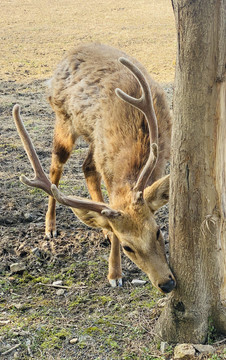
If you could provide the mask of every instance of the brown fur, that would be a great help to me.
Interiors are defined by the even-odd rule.
[[[100,226],[114,233],[109,267],[109,279],[116,279],[121,277],[121,267],[118,238],[122,245],[129,244],[140,251],[139,260],[135,261],[139,267],[146,271],[155,285],[165,282],[173,275],[168,268],[162,244],[157,250],[156,244],[149,244],[156,236],[157,226],[148,203],[143,203],[134,207],[134,196],[133,189],[141,171],[148,159],[150,148],[150,140],[147,124],[143,113],[117,97],[114,90],[118,87],[131,96],[138,98],[141,94],[140,86],[134,77],[117,59],[122,56],[131,60],[142,72],[150,85],[158,126],[158,143],[159,155],[157,164],[148,183],[154,183],[163,176],[166,162],[169,158],[170,150],[171,122],[170,112],[162,89],[149,75],[143,66],[136,60],[119,50],[100,44],[81,45],[69,53],[58,66],[50,83],[48,94],[49,101],[56,115],[56,121],[52,162],[50,174],[51,182],[58,185],[63,166],[71,152],[76,139],[81,135],[91,146],[83,167],[88,187],[92,200],[103,202],[100,186],[101,177],[104,181],[109,195],[111,207],[123,212],[123,219],[107,219],[100,215],[89,211],[72,209],[83,221],[93,226]],[[46,236],[56,233],[55,220],[55,200],[50,197],[48,210],[46,218]],[[163,268],[161,275],[157,269],[150,270],[149,259],[151,253],[160,258],[158,268]],[[157,205],[166,203],[167,199],[162,200],[161,195]],[[149,191],[150,200],[156,196]],[[132,254],[126,254],[130,257],[134,260]]]

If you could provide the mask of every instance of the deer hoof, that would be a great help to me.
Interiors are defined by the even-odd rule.
[[[50,231],[46,232],[45,236],[45,240],[46,239],[50,240],[52,238],[56,238],[57,236],[57,232],[55,229],[54,231]]]
[[[109,282],[112,288],[113,286],[114,288],[118,286],[118,287],[122,287],[122,278],[118,278],[120,279],[115,280],[117,279],[109,279]]]

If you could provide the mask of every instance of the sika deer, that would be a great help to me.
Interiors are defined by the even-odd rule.
[[[170,151],[171,121],[170,114],[163,91],[158,84],[153,81],[140,63],[120,51],[105,45],[93,44],[79,47],[67,55],[59,65],[50,83],[48,97],[56,116],[51,168],[49,181],[43,171],[36,154],[20,118],[18,105],[14,109],[14,118],[26,150],[36,174],[36,179],[32,180],[22,177],[22,181],[28,185],[44,189],[49,195],[49,205],[46,217],[46,237],[56,236],[55,213],[55,200],[70,207],[80,220],[92,227],[99,227],[110,232],[111,247],[108,278],[111,286],[122,285],[120,243],[127,256],[148,275],[154,286],[166,293],[172,291],[175,286],[175,280],[166,260],[163,238],[154,218],[154,212],[168,202],[169,186],[169,176],[162,177]],[[83,165],[83,170],[92,200],[78,198],[63,195],[57,188],[64,164],[69,157],[76,140],[81,135],[90,145],[88,155]],[[109,206],[104,203],[101,191],[101,179],[103,179],[109,195]],[[121,87],[125,92],[115,87]]]

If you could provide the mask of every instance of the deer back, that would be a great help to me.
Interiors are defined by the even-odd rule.
[[[170,113],[163,90],[149,75],[143,66],[136,60],[119,50],[100,44],[82,45],[69,53],[58,66],[50,83],[48,94],[48,98],[57,116],[57,121],[67,122],[68,130],[76,138],[81,136],[93,145],[96,168],[103,177],[110,195],[115,183],[130,181],[131,185],[136,181],[141,169],[147,160],[149,152],[149,138],[146,120],[143,114],[139,110],[120,100],[115,93],[116,86],[134,97],[140,97],[141,91],[139,84],[134,77],[123,65],[119,63],[118,58],[124,56],[134,63],[143,73],[151,88],[155,112],[157,117],[159,133],[158,138],[159,157],[157,166],[151,182],[162,176],[165,163],[169,159],[170,149],[171,120]]]

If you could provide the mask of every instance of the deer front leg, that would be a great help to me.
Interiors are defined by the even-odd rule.
[[[52,184],[58,185],[60,180],[64,165],[68,159],[70,155],[74,145],[76,137],[74,133],[68,129],[66,125],[66,121],[61,123],[60,119],[57,119],[55,128],[54,132],[54,136],[52,156],[50,171],[50,180]],[[48,209],[46,214],[45,231],[46,238],[50,239],[52,237],[57,237],[56,220],[56,200],[50,196],[49,198]]]
[[[45,225],[45,234],[46,238],[50,239],[51,237],[55,237],[57,236],[56,223],[56,200],[51,196],[49,196],[48,209],[46,214]],[[62,174],[63,166],[64,165],[59,162],[59,156],[53,153],[52,155],[52,159],[50,171],[50,179],[51,183],[56,185],[57,186],[58,186],[61,175]]]
[[[111,237],[110,235],[111,247],[109,259],[109,269],[108,278],[109,282],[112,287],[116,287],[117,285],[121,287],[122,285],[122,275],[121,260],[120,247],[120,243],[117,237],[112,233]]]
[[[112,287],[116,287],[118,282],[118,286],[122,286],[122,275],[121,264],[120,245],[118,240],[116,236],[112,233],[107,230],[103,230],[104,236],[110,239],[111,245],[109,260],[109,271],[108,278],[109,282]],[[93,157],[93,150],[91,145],[88,154],[83,164],[83,170],[85,177],[88,189],[92,199],[94,201],[104,202],[103,196],[101,190],[101,178],[100,174],[96,170],[95,163]]]

